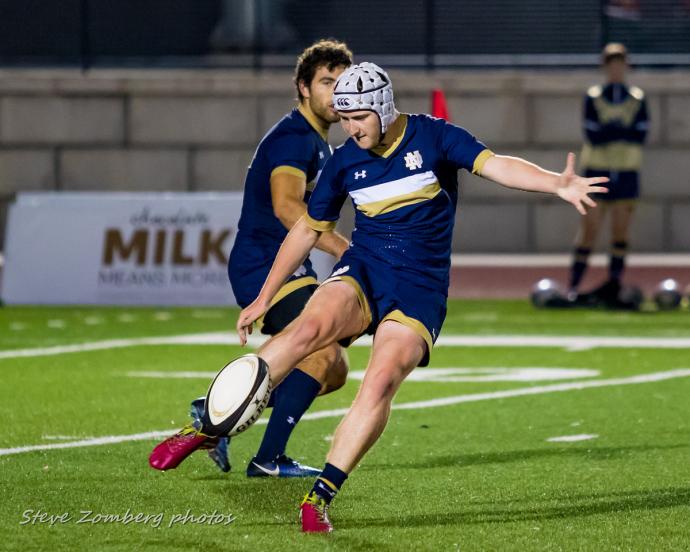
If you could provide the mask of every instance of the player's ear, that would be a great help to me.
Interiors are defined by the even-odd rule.
[[[301,94],[303,98],[307,99],[310,98],[310,88],[308,83],[302,79],[298,81],[298,87]]]

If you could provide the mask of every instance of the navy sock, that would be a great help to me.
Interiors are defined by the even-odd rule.
[[[277,387],[273,389],[269,398],[266,408],[272,408],[275,406],[278,396],[280,393],[280,385],[277,386]]]
[[[583,277],[588,266],[588,259],[591,252],[590,248],[579,247],[575,249],[573,263],[571,267],[570,288],[574,290],[577,288]]]
[[[315,378],[298,369],[293,369],[290,373],[280,384],[274,393],[277,391],[272,411],[259,449],[256,456],[257,462],[266,462],[274,460],[278,456],[284,454],[287,443],[295,426],[302,416],[310,406],[320,391],[321,385]]]
[[[316,480],[312,489],[312,492],[325,500],[329,504],[338,492],[348,476],[346,473],[329,463],[326,463],[324,469],[321,474]]]
[[[609,279],[616,281],[620,280],[625,267],[625,259],[627,251],[627,242],[622,241],[612,243],[610,260],[609,271]]]

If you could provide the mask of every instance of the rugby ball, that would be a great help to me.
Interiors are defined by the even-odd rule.
[[[215,436],[234,436],[248,429],[261,415],[268,402],[272,388],[267,363],[255,354],[248,354],[232,361],[222,368],[211,383],[206,397],[204,413],[202,417],[202,431],[208,435]]]

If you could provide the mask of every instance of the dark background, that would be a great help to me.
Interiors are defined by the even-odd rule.
[[[360,55],[390,56],[387,65],[422,67],[480,65],[595,65],[603,43],[614,40],[625,42],[633,53],[642,54],[645,65],[690,65],[690,0],[399,0],[391,1],[349,0],[345,2],[325,0],[0,0],[0,65],[9,66],[236,66],[270,67],[293,64],[295,55],[315,39],[332,36],[343,39]]]

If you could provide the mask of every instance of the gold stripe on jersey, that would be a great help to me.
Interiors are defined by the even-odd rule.
[[[587,143],[583,146],[581,157],[581,165],[586,169],[608,171],[636,171],[640,170],[642,162],[642,145],[625,142],[612,142],[607,144],[595,145]]]
[[[387,131],[392,136],[396,137],[390,145],[380,145],[372,148],[372,152],[384,158],[389,157],[394,152],[401,142],[405,134],[407,123],[407,114],[400,114],[393,123],[392,123]]]
[[[318,232],[325,232],[334,230],[336,226],[336,221],[320,221],[313,219],[308,213],[304,213],[303,217],[308,226],[314,230]]]
[[[606,100],[602,94],[593,100],[594,105],[600,124],[606,124],[615,121],[620,121],[624,126],[628,127],[632,125],[638,112],[642,105],[641,101],[631,94],[623,103],[612,103]]]
[[[273,169],[270,175],[272,177],[277,174],[289,174],[298,177],[306,179],[306,173],[300,169],[287,165],[282,165]]]
[[[441,189],[435,174],[431,170],[421,173],[416,173],[406,177],[377,184],[351,191],[349,193],[357,209],[368,216],[374,216],[392,211],[405,206],[429,200],[436,196]]]
[[[302,103],[298,108],[298,110],[304,117],[313,129],[321,136],[324,141],[328,142],[328,127],[324,127],[322,123],[321,125],[313,113]]]
[[[437,181],[432,184],[427,185],[413,192],[391,197],[386,199],[357,206],[357,209],[370,217],[391,212],[404,207],[433,199],[437,195],[441,192],[441,187]]]
[[[402,324],[408,327],[423,338],[427,345],[430,354],[433,344],[432,336],[424,325],[419,321],[406,315],[401,310],[394,310],[386,315],[382,320],[381,324],[387,320],[392,320]]]
[[[479,153],[475,159],[473,164],[472,173],[476,175],[480,176],[483,169],[484,165],[489,158],[495,155],[494,152],[488,149],[485,149]]]

